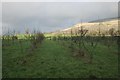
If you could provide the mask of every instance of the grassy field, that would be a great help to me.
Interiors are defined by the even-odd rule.
[[[91,48],[93,55],[93,62],[90,64],[86,62],[87,60],[87,58],[79,57],[74,57],[72,51],[71,53],[71,49],[68,47],[70,44],[66,42],[61,42],[50,40],[45,39],[41,44],[37,44],[37,48],[33,51],[32,52],[30,48],[31,44],[29,40],[21,40],[21,44],[19,44],[19,41],[15,41],[13,45],[13,42],[11,41],[10,40],[8,45],[8,41],[4,40],[3,43],[4,45],[2,46],[3,64],[3,78],[45,78],[117,78],[118,76],[118,56],[117,54],[118,48],[114,46],[110,48],[107,47],[101,44],[99,44],[96,48],[92,49]],[[92,47],[88,46],[86,47],[90,48]],[[21,47],[22,45],[22,49]]]

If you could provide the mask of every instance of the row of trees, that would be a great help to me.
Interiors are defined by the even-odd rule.
[[[75,53],[76,51],[75,46],[78,46],[79,48],[77,54],[74,55],[77,56],[85,56],[87,51],[88,54],[89,52],[89,59],[90,57],[89,63],[92,63],[93,57],[94,53],[93,55],[95,48],[96,48],[98,44],[103,44],[109,48],[111,48],[109,47],[113,45],[110,43],[116,43],[119,35],[120,35],[120,31],[117,31],[113,28],[109,29],[108,34],[109,32],[109,35],[103,34],[100,29],[98,32],[98,33],[95,34],[99,34],[97,36],[93,35],[89,35],[86,33],[90,32],[82,26],[81,26],[76,30],[72,29],[68,32],[70,33],[68,35],[67,32],[65,32],[55,35],[57,36],[49,37],[50,41],[51,40],[62,42],[60,41],[66,41],[67,44],[71,43],[70,44],[69,48],[70,48],[72,53]],[[88,46],[88,45],[91,47],[90,49]]]
[[[41,44],[44,38],[45,38],[43,33],[39,31],[35,31],[34,29],[34,33],[30,34],[28,30],[27,31],[26,29],[25,34],[18,34],[14,31],[10,33],[10,31],[9,31],[5,34],[2,36],[2,42],[3,40],[2,46],[14,46],[15,43],[19,43],[18,47],[19,46],[20,46],[21,52],[22,54],[23,52],[23,45],[24,47],[23,42],[25,42],[25,40],[27,44],[27,40],[29,42],[31,43],[30,52],[31,52],[37,48],[37,44]]]

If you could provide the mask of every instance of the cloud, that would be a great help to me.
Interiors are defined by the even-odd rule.
[[[71,26],[74,24],[78,23],[82,20],[84,22],[90,21],[98,19],[98,15],[99,17],[99,19],[106,18],[117,17],[117,13],[118,8],[117,3],[113,2],[78,2],[79,3],[75,2],[46,2],[48,3],[42,2],[37,2],[39,3],[33,2],[17,2],[15,3],[9,2],[7,3],[3,3],[2,8],[3,9],[2,11],[3,15],[2,16],[3,18],[2,23],[7,24],[12,27],[11,29],[19,30],[22,32],[24,32],[25,28],[29,28],[32,31],[35,27],[35,29],[39,29],[43,32],[48,32],[53,31],[59,29],[63,29]]]
[[[3,2],[118,2],[120,0],[0,0]]]

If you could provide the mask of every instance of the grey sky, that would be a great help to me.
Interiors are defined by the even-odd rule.
[[[117,17],[118,13],[118,7],[117,2],[71,2],[73,3],[67,2],[58,2],[60,3],[54,2],[46,2],[48,3],[40,2],[13,2],[15,3],[10,2],[6,2],[2,4],[2,22],[3,32],[9,29],[12,30],[16,29],[15,30],[17,31],[24,32],[25,29],[29,28],[31,32],[34,29],[40,30],[43,32],[48,32],[67,28],[75,24],[80,22],[81,20],[84,22],[90,21],[98,19],[98,15],[99,17],[99,19],[115,17]]]

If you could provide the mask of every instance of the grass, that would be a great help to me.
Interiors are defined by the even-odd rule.
[[[18,40],[16,41],[14,45],[8,46],[3,46],[3,78],[32,78],[30,77],[35,78],[117,78],[118,76],[118,55],[113,53],[116,52],[117,52],[117,48],[113,47],[110,47],[113,49],[110,49],[105,46],[101,44],[100,44],[94,49],[93,54],[94,54],[93,63],[91,64],[85,63],[85,61],[80,58],[77,58],[73,57],[71,52],[70,48],[66,47],[70,44],[66,42],[64,42],[65,45],[62,44],[62,42],[58,42],[60,43],[50,40],[45,40],[40,44],[36,45],[39,46],[30,54],[29,52],[30,45],[31,45],[29,41],[24,41],[23,39],[22,43],[23,47],[23,53],[21,53],[21,51]],[[7,43],[7,41],[5,41],[2,43]],[[86,47],[90,48],[92,47],[88,46]],[[13,42],[9,43],[12,44],[12,43]],[[30,55],[29,57],[29,53]]]

